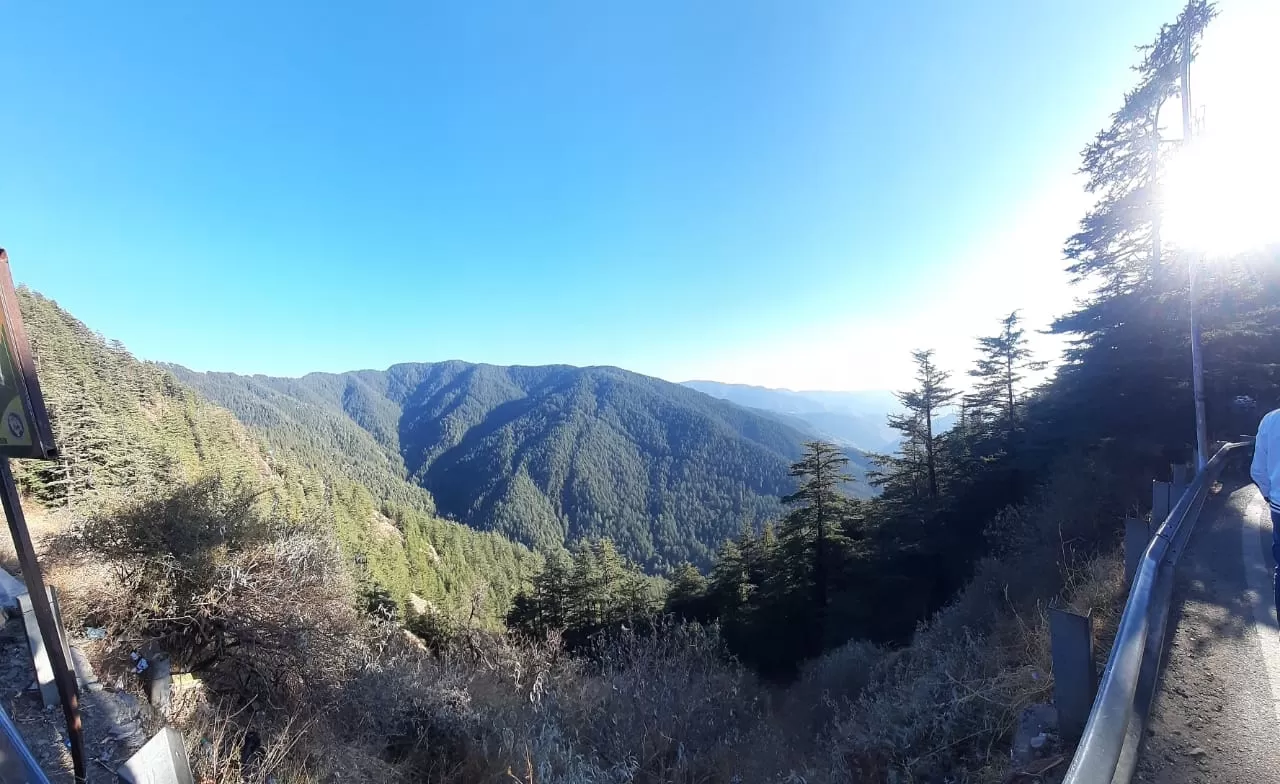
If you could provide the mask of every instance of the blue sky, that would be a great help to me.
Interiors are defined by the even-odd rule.
[[[1057,260],[1062,241],[1080,212],[1077,153],[1118,105],[1135,52],[1181,6],[1179,0],[979,0],[975,2],[584,2],[366,3],[335,10],[310,3],[9,4],[0,9],[6,64],[0,75],[0,244],[8,249],[15,275],[140,356],[208,369],[291,375],[453,358],[500,363],[615,364],[675,380],[694,377],[794,387],[873,388],[904,382],[907,349],[932,344],[958,365],[973,337],[1014,306],[1041,320],[1070,302]]]

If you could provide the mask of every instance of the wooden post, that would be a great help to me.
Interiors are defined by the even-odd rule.
[[[87,772],[83,730],[80,716],[75,676],[67,665],[68,657],[63,645],[21,506],[18,493],[7,456],[0,456],[0,495],[21,569],[23,580],[27,588],[53,672],[54,681],[61,701],[67,728],[76,783],[87,782]]]
[[[1091,614],[1081,615],[1066,609],[1051,608],[1050,615],[1051,651],[1054,681],[1054,702],[1058,712],[1060,733],[1064,740],[1071,743],[1079,739],[1087,722],[1097,690],[1097,676],[1093,647]]]

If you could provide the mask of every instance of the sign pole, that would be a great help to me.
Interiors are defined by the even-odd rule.
[[[66,722],[76,784],[87,782],[87,765],[75,676],[68,665],[67,651],[55,617],[21,506],[20,499],[9,461],[11,457],[50,460],[57,457],[50,421],[44,403],[35,366],[23,325],[6,253],[0,248],[0,496],[33,610],[49,661]]]
[[[57,629],[53,612],[22,509],[8,457],[0,455],[0,495],[26,586],[50,662],[66,722],[76,782],[86,782],[87,770],[82,723],[80,718],[76,679],[67,665],[67,652],[63,646],[63,640]]]

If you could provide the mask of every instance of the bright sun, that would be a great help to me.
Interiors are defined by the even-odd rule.
[[[1276,163],[1277,147],[1258,140],[1254,144],[1242,139],[1217,139],[1207,136],[1197,140],[1170,162],[1163,187],[1164,220],[1167,236],[1178,245],[1211,255],[1228,255],[1280,241],[1280,175]]]
[[[1170,161],[1162,188],[1165,232],[1171,242],[1210,255],[1225,255],[1280,241],[1280,102],[1271,99],[1280,80],[1280,60],[1274,57],[1273,37],[1280,26],[1280,4],[1272,0],[1224,4],[1221,18],[1211,25],[1192,71],[1192,103],[1204,124],[1194,143]],[[1164,117],[1181,118],[1176,96]]]

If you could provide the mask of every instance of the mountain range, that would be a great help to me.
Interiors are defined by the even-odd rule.
[[[893,392],[882,390],[852,391],[800,391],[700,380],[682,382],[685,386],[724,400],[784,417],[796,427],[843,446],[866,452],[884,453],[897,450],[900,433],[887,426],[887,415],[899,412],[902,407]],[[950,425],[942,422],[943,429]]]
[[[397,364],[384,371],[369,370],[288,378],[198,372],[166,365],[177,377],[264,434],[271,445],[307,454],[325,445],[346,455],[341,462],[351,479],[384,489],[409,482],[430,492],[436,513],[538,548],[557,546],[583,538],[610,536],[622,552],[650,569],[664,570],[686,560],[705,566],[721,543],[747,525],[758,526],[781,515],[780,499],[795,487],[787,469],[801,454],[804,442],[821,434],[809,421],[738,405],[690,388],[612,367],[510,366],[450,362]],[[860,451],[850,448],[851,472],[860,480],[869,462]],[[864,482],[856,482],[851,492],[869,494]]]

